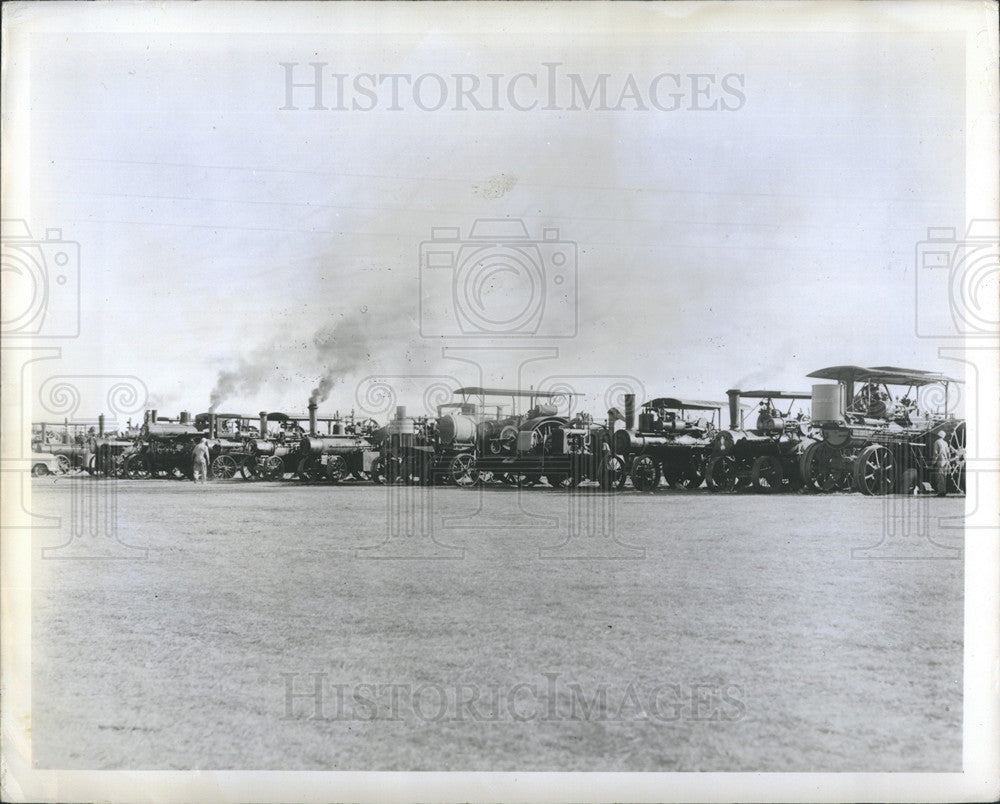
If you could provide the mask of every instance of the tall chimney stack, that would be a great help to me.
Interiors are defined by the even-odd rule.
[[[739,428],[739,401],[741,393],[739,389],[729,389],[727,393],[729,401],[730,429],[735,430]]]
[[[104,437],[105,433],[105,417],[103,413],[98,416],[98,437]]]
[[[209,438],[213,439],[213,440],[217,438],[217,413],[211,413],[209,417]]]
[[[633,430],[635,426],[635,394],[624,394],[624,409],[625,428],[628,430]]]
[[[259,411],[259,424],[260,438],[266,438],[267,432],[267,411]]]
[[[179,424],[186,425],[190,423],[190,411],[181,411],[179,415]]]
[[[309,418],[309,436],[317,436],[317,410],[318,406],[315,401],[310,401],[308,406]]]

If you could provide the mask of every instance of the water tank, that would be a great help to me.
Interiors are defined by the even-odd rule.
[[[831,422],[843,421],[842,402],[842,393],[840,384],[813,384],[812,389],[812,421],[816,423]]]
[[[474,442],[476,429],[474,420],[460,414],[448,414],[437,419],[437,426],[441,443],[445,444],[460,443],[466,444]]]

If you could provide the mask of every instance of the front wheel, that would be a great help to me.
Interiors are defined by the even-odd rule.
[[[856,486],[864,494],[870,496],[887,494],[895,488],[896,466],[894,458],[889,449],[879,444],[871,444],[863,449],[856,462],[854,470],[854,478]]]
[[[659,485],[660,477],[660,467],[653,458],[647,455],[639,455],[632,464],[631,477],[634,488],[640,491],[650,491],[655,489]]]
[[[71,463],[67,455],[58,455],[56,459],[58,464],[58,471],[62,474],[66,474],[71,470]]]
[[[48,467],[44,464],[40,463],[34,465],[31,470],[31,475],[34,477],[40,477],[48,475],[50,473]]]
[[[454,457],[451,462],[449,473],[452,482],[461,487],[467,488],[477,485],[480,481],[480,475],[476,465],[476,460],[474,455],[470,453],[463,453]]]
[[[735,491],[738,481],[737,461],[732,455],[721,455],[710,460],[706,468],[706,478],[709,489],[715,491],[730,492]]]
[[[627,479],[627,474],[623,460],[620,456],[614,455],[610,455],[602,461],[598,471],[598,480],[601,488],[606,491],[614,491],[622,489]]]
[[[326,467],[326,477],[330,482],[338,483],[342,481],[348,474],[347,462],[342,455],[334,455],[329,457]]]
[[[751,479],[755,491],[763,493],[773,493],[780,490],[783,480],[783,470],[780,460],[774,456],[763,455],[756,458],[752,466]]]

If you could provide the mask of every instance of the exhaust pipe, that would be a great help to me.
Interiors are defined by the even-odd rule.
[[[98,436],[103,438],[105,434],[105,417],[103,413],[98,416]]]
[[[217,414],[211,412],[209,420],[209,437],[214,441],[217,437]]]
[[[155,425],[158,421],[158,410],[154,409],[151,412],[151,423]]]
[[[267,428],[267,411],[259,411],[259,430],[260,438],[266,438]]]
[[[739,429],[739,401],[741,393],[740,389],[729,389],[727,393],[729,401],[730,429],[735,430]]]
[[[309,418],[309,436],[317,436],[317,410],[318,406],[315,401],[310,401],[308,406]]]
[[[190,412],[186,411],[181,411],[179,415],[179,424],[186,425],[190,423]]]
[[[635,426],[635,394],[624,394],[624,405],[625,429],[629,430],[633,430]]]

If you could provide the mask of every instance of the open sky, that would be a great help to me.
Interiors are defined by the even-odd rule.
[[[423,33],[320,15],[314,34],[249,33],[49,32],[32,37],[30,69],[30,208],[22,212],[37,239],[47,227],[80,244],[81,330],[46,371],[61,374],[136,375],[163,416],[186,410],[301,410],[319,387],[327,411],[385,407],[364,378],[385,377],[415,411],[423,408],[428,385],[573,385],[596,414],[626,384],[646,396],[668,394],[713,400],[735,385],[808,390],[807,372],[832,364],[899,365],[960,374],[960,366],[938,358],[939,341],[916,336],[916,248],[932,226],[962,227],[965,219],[964,49],[955,35],[843,33],[697,34],[679,32],[652,8],[632,28],[598,35],[572,24],[516,33],[475,18]],[[524,276],[538,276],[544,306],[518,338],[460,331],[452,309],[473,303],[448,272],[429,275],[421,260],[434,227],[458,227],[460,237],[439,250],[465,260],[472,223],[480,218],[522,220],[530,241],[557,240],[522,252],[527,274],[487,273],[480,288],[487,311],[523,308]],[[86,386],[78,415],[93,416],[105,406],[103,391]],[[312,87],[313,62],[321,65],[321,110]],[[582,97],[604,81],[608,97]],[[476,80],[479,93],[458,98]]]

